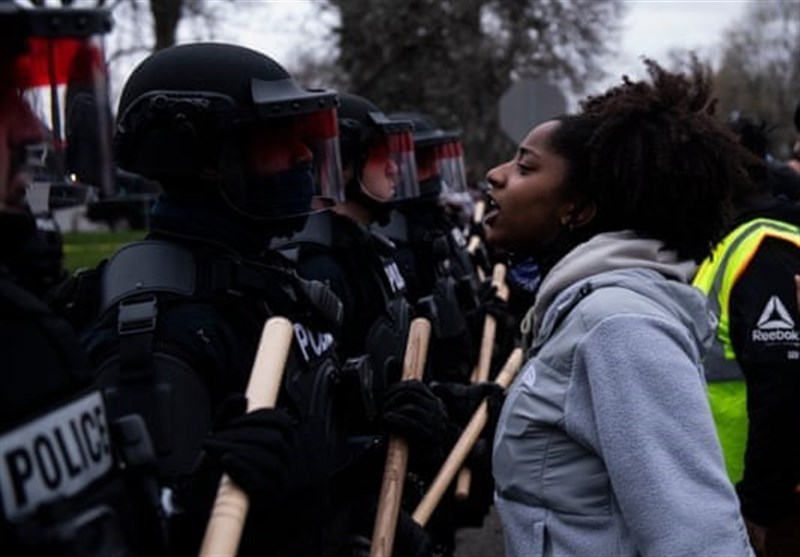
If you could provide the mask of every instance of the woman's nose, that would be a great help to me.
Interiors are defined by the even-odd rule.
[[[505,164],[501,164],[489,170],[486,175],[486,179],[489,184],[491,188],[495,189],[503,186],[505,181],[505,174],[504,169],[506,165]]]

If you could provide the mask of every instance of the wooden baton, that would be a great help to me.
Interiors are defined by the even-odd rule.
[[[272,317],[265,323],[246,392],[248,411],[274,407],[281,386],[284,369],[293,337],[293,327],[288,319],[281,317]],[[247,494],[234,484],[225,473],[221,479],[199,554],[203,557],[220,556],[234,556],[237,552],[249,505]]]
[[[473,384],[488,381],[496,334],[496,318],[488,313],[485,317],[481,344],[478,362],[475,368],[471,380]],[[506,266],[499,263],[493,267],[492,284],[496,287],[498,297],[507,302],[509,293],[505,283]],[[464,468],[459,475],[455,492],[455,499],[464,501],[469,495],[471,480],[471,473],[468,468]]]
[[[488,403],[484,400],[475,412],[445,461],[437,475],[412,515],[412,519],[424,528],[454,477],[463,464],[469,453],[477,441],[488,420]],[[503,368],[496,378],[495,383],[505,388],[509,386],[521,367],[523,356],[522,348],[515,348],[511,353]]]
[[[476,225],[481,225],[484,216],[486,204],[482,199],[476,202],[473,214],[473,223]],[[480,249],[482,244],[481,237],[477,234],[472,234],[469,239],[466,249],[470,256],[474,256],[476,252]],[[485,279],[485,275],[484,271],[481,267],[476,265],[476,270],[479,280],[482,281]]]
[[[406,440],[391,435],[388,446],[386,461],[370,549],[370,557],[391,557],[400,507],[408,457],[408,448]],[[415,318],[411,323],[404,358],[402,380],[421,379],[426,362],[431,329],[430,321],[425,318]]]
[[[473,222],[475,225],[479,225],[483,219],[485,210],[485,202],[481,200],[476,203],[473,215]],[[477,234],[472,234],[468,241],[467,250],[470,255],[474,255],[481,245],[481,237]]]

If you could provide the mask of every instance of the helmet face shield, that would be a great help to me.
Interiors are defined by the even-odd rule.
[[[43,130],[43,139],[37,155],[29,157],[29,161],[35,163],[32,168],[33,188],[47,191],[31,191],[31,198],[36,200],[35,212],[82,203],[94,196],[89,192],[95,188],[107,193],[113,192],[113,181],[111,143],[111,113],[108,100],[106,75],[102,46],[96,37],[75,38],[71,37],[35,37],[27,39],[27,50],[16,59],[15,83]]]
[[[412,132],[413,127],[410,121],[389,119],[381,112],[368,112],[369,125],[363,129],[361,133],[365,151],[363,165],[360,176],[362,192],[379,203],[385,203],[416,196],[418,189]]]
[[[340,201],[342,194],[342,184],[338,150],[336,115],[332,108],[320,111],[251,122],[243,131],[244,180],[234,179],[238,163],[233,159],[229,171],[223,173],[220,188],[228,203],[239,212],[253,220],[272,220],[302,216],[313,212],[312,201],[315,197],[318,205],[325,206]]]
[[[417,179],[417,175],[413,139],[410,131],[392,133],[387,136],[389,147],[390,156],[394,162],[397,168],[397,175],[394,200],[401,200],[415,198],[419,196],[419,185]]]
[[[338,127],[335,108],[330,108],[322,111],[309,113],[297,117],[302,140],[311,151],[313,156],[314,188],[314,196],[327,205],[335,204],[344,201],[344,192],[338,138]]]
[[[443,193],[448,194],[459,194],[467,191],[466,178],[466,174],[463,157],[463,150],[460,141],[453,139],[436,147],[437,164],[442,181]]]

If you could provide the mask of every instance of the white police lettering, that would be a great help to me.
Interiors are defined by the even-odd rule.
[[[395,262],[393,261],[384,264],[384,271],[394,294],[405,290],[406,285],[404,279]]]
[[[321,333],[312,331],[303,325],[295,322],[294,326],[295,337],[306,362],[310,361],[312,357],[319,357],[332,347],[334,340],[332,334],[328,333]]]
[[[464,248],[467,246],[467,242],[462,232],[456,228],[452,228],[451,231],[451,236],[455,241],[457,246]]]
[[[758,320],[757,327],[751,332],[753,341],[758,342],[772,343],[793,342],[800,342],[800,333],[795,328],[795,323],[790,314],[778,296],[772,295],[764,308]]]
[[[7,518],[12,521],[25,517],[41,505],[62,497],[74,495],[107,472],[113,466],[105,411],[101,394],[95,391],[0,436],[0,487],[3,507]]]

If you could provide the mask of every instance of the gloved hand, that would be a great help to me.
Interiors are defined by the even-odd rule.
[[[501,406],[505,395],[505,389],[493,382],[484,382],[473,384],[466,384],[451,382],[433,382],[430,387],[434,394],[443,402],[449,416],[461,428],[465,427],[482,401],[487,398],[491,417],[493,408]]]
[[[290,467],[290,447],[292,439],[292,420],[285,411],[278,409],[261,409],[245,413],[246,399],[243,395],[237,394],[230,397],[223,402],[215,420],[212,432],[204,441],[203,446],[207,455],[217,462],[223,471],[255,501],[279,503],[285,496]]]
[[[491,315],[499,320],[505,318],[509,313],[508,303],[498,296],[497,288],[489,279],[480,284],[478,292],[479,302],[482,316]]]
[[[427,385],[418,380],[398,381],[389,387],[383,397],[380,419],[388,433],[397,435],[405,439],[413,452],[430,450],[441,446],[445,435],[447,416],[444,406]]]
[[[432,557],[432,544],[429,535],[424,528],[415,522],[408,513],[401,509],[397,519],[392,555],[396,557]],[[348,557],[366,557],[370,556],[371,538],[362,533],[351,536],[344,554]]]
[[[424,528],[415,522],[407,512],[401,510],[398,517],[395,538],[393,555],[396,557],[430,557],[432,554],[432,545],[430,537]]]

